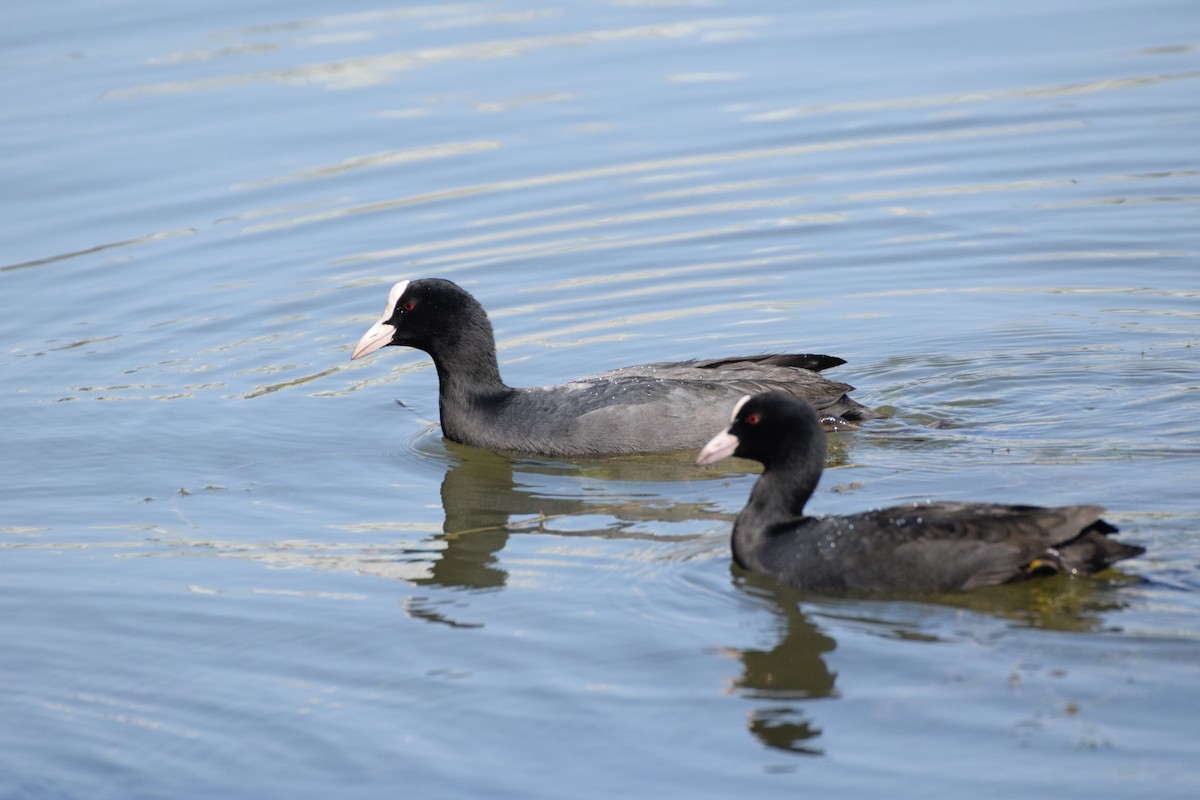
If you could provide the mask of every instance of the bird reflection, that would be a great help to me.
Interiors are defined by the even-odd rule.
[[[456,453],[459,462],[451,466],[441,483],[441,500],[445,514],[442,537],[446,546],[432,565],[429,576],[415,582],[484,589],[504,585],[508,574],[497,566],[496,553],[503,549],[509,536],[508,521],[511,515],[531,513],[534,498],[516,490],[511,462],[503,456],[483,450]]]
[[[441,500],[445,515],[442,535],[422,545],[422,556],[432,558],[424,576],[410,579],[413,584],[466,589],[493,589],[505,586],[509,577],[498,556],[514,533],[681,542],[691,537],[674,534],[658,534],[645,531],[645,522],[674,522],[705,519],[729,523],[733,518],[705,503],[670,502],[652,484],[700,480],[706,476],[693,465],[691,453],[605,459],[576,459],[570,462],[543,461],[516,455],[499,453],[445,441],[450,465],[441,485]],[[458,605],[456,601],[418,597],[409,599],[406,610],[414,617],[458,626],[471,624],[452,619],[446,607]],[[603,527],[590,530],[572,527],[566,532],[554,524],[563,518],[602,515],[608,519]],[[565,480],[567,491],[557,495],[551,489],[557,477]],[[601,491],[588,492],[588,485],[594,481]],[[710,477],[715,480],[723,476],[715,471]]]
[[[819,755],[823,752],[813,744],[821,733],[800,702],[835,697],[835,674],[830,671],[822,655],[835,649],[837,643],[809,620],[800,608],[798,591],[733,566],[735,586],[765,602],[779,619],[780,638],[777,644],[768,650],[745,649],[732,652],[743,668],[741,674],[731,681],[731,687],[739,694],[755,702],[746,720],[749,732],[763,744],[773,748],[801,754]]]
[[[837,647],[831,631],[840,620],[854,623],[859,630],[874,629],[881,637],[928,643],[943,642],[943,636],[930,627],[929,604],[983,614],[1042,629],[1083,632],[1098,630],[1104,623],[1104,613],[1120,607],[1118,586],[1138,579],[1113,570],[1084,581],[1063,576],[951,594],[852,598],[818,597],[732,565],[734,587],[767,607],[779,620],[779,641],[768,650],[734,649],[725,651],[741,664],[741,673],[730,679],[730,689],[752,703],[746,724],[751,735],[770,748],[806,755],[820,755],[824,752],[816,743],[822,731],[811,715],[816,701],[837,696],[836,675],[828,669],[823,656]],[[809,619],[802,606],[829,622],[823,629]]]

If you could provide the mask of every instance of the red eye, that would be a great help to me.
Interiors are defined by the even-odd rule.
[[[748,424],[753,425],[757,425],[760,421],[760,415],[752,413],[746,417],[744,421]]]
[[[415,305],[411,300],[403,303],[403,310],[408,311],[414,311]]]

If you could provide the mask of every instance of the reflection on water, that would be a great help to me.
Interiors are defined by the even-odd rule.
[[[763,25],[767,20],[760,18],[715,18],[665,24],[553,34],[545,36],[495,40],[403,51],[331,62],[292,65],[284,69],[251,72],[130,87],[109,92],[105,99],[125,99],[143,96],[214,90],[259,83],[316,84],[331,89],[359,88],[391,80],[399,73],[449,62],[487,60],[518,57],[546,49],[574,48],[641,40],[696,38],[706,35],[736,36],[739,30]],[[371,25],[377,35],[380,23],[396,16],[388,12],[307,21],[275,27],[285,30],[294,26]],[[275,49],[268,46],[256,48],[228,48],[218,54],[226,57],[252,55]],[[460,6],[431,7],[435,13],[459,14]],[[162,58],[161,63],[202,60],[181,55]],[[310,39],[292,42],[299,45],[329,43],[323,39]],[[511,22],[530,22],[532,17],[518,14]],[[343,38],[343,42],[371,36]],[[442,28],[457,27],[446,23]]]
[[[371,214],[454,199],[502,192],[507,193],[558,185],[759,161],[789,162],[799,157],[858,150],[887,149],[934,143],[1047,134],[1082,127],[1082,123],[1067,121],[1005,126],[984,126],[962,130],[937,129],[922,133],[868,138],[843,138],[825,142],[638,161],[460,187],[313,213],[247,227],[249,233],[323,222],[352,215]],[[612,240],[594,241],[595,236],[466,251],[455,255],[421,259],[423,265],[442,264],[519,254],[527,257],[538,252],[584,251],[636,246],[747,231],[780,224],[837,222],[843,218],[823,212],[807,219],[788,215],[765,221],[759,219],[734,226],[721,225],[695,231],[647,237],[614,236]],[[667,214],[686,218],[761,206],[766,208],[811,202],[808,198],[764,200],[744,199],[733,204],[710,204]],[[607,216],[589,222],[566,223],[561,226],[539,226],[527,232],[516,230],[503,234],[503,238],[581,228],[609,227],[614,224]],[[413,252],[407,248],[393,248],[385,251],[367,252],[341,258],[338,263],[386,259]],[[985,188],[957,187],[953,193],[989,191]],[[902,191],[897,196],[919,195],[925,190],[916,188]],[[451,242],[430,249],[442,249],[457,243]],[[1007,190],[1029,187],[1008,185]],[[872,193],[862,199],[877,199]],[[851,196],[845,200],[861,199]]]
[[[775,122],[802,116],[820,114],[869,112],[902,109],[936,107],[1022,98],[1049,98],[1094,92],[1136,88],[1166,81],[1195,79],[1200,78],[1200,71],[1186,71],[1177,73],[1135,76],[1052,86],[1028,87],[978,91],[949,95],[891,98],[876,100],[822,104],[755,113],[748,118],[754,121]]]
[[[749,703],[746,726],[750,734],[767,747],[807,755],[822,755],[819,700],[837,697],[836,673],[830,670],[825,655],[836,650],[837,642],[829,633],[830,621],[872,631],[877,637],[929,644],[945,644],[952,639],[930,630],[921,613],[909,613],[927,603],[1007,620],[1039,629],[1079,632],[1103,630],[1106,614],[1124,606],[1119,588],[1139,580],[1112,569],[1096,578],[1080,579],[1059,576],[953,594],[897,596],[867,604],[813,596],[731,565],[733,586],[770,610],[777,620],[777,637],[770,649],[726,648],[722,652],[740,662],[741,673],[730,678],[730,689]],[[823,626],[812,621],[815,615],[827,621]]]
[[[499,149],[500,143],[492,141],[474,141],[472,142],[450,143],[425,147],[379,153],[346,159],[336,164],[307,168],[284,176],[264,179],[234,186],[235,190],[255,188],[294,181],[334,176],[362,169],[384,167],[431,159],[482,152]],[[247,212],[247,216],[253,216],[255,212]]]
[[[745,649],[728,651],[741,662],[742,673],[731,681],[731,687],[753,704],[747,724],[750,733],[766,746],[801,754],[820,755],[824,753],[815,740],[820,736],[820,729],[810,716],[807,702],[835,696],[835,674],[830,671],[822,655],[835,650],[836,642],[820,630],[801,610],[798,595],[789,588],[749,573],[744,573],[734,581],[738,588],[767,605],[779,620],[779,640],[768,650]]]
[[[480,589],[504,586],[509,575],[497,565],[497,556],[513,534],[541,534],[684,543],[694,536],[647,533],[636,524],[651,521],[666,524],[690,520],[731,520],[706,504],[668,502],[650,487],[639,485],[647,481],[663,482],[704,477],[684,453],[621,459],[581,459],[571,463],[541,462],[523,457],[492,452],[445,441],[451,462],[440,487],[445,518],[443,532],[428,550],[436,554],[427,574],[414,583]],[[558,496],[538,488],[543,475],[572,478],[572,493]],[[578,492],[579,483],[625,484],[632,487],[627,494],[609,489],[591,498]],[[569,518],[588,516],[604,521],[600,527],[583,529],[558,524]]]
[[[19,263],[0,265],[0,272],[11,271],[54,264],[64,260],[98,254],[113,249],[130,247],[142,244],[160,241],[178,236],[196,233],[196,229],[192,228],[155,232],[124,241],[102,243],[77,251],[56,254]]]

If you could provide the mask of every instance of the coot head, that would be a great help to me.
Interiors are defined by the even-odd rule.
[[[440,344],[458,339],[462,333],[481,328],[486,328],[486,337],[490,338],[490,325],[483,310],[471,295],[450,281],[439,279],[421,279],[410,281],[400,281],[391,288],[383,314],[360,339],[351,356],[352,360],[368,355],[388,345],[410,346],[435,355]]]
[[[795,461],[822,464],[825,450],[825,435],[819,419],[811,406],[793,395],[782,391],[772,391],[742,398],[734,408],[729,426],[723,432],[716,435],[701,451],[696,460],[699,465],[711,464],[730,456],[735,456],[761,462],[767,470]]]

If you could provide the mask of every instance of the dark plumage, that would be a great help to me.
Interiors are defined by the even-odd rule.
[[[833,427],[880,416],[845,395],[854,387],[822,378],[816,372],[845,362],[825,355],[769,355],[641,365],[604,372],[553,387],[518,389],[507,386],[500,377],[493,331],[485,311],[472,295],[452,282],[435,278],[398,282],[392,289],[383,316],[362,336],[351,357],[356,359],[389,345],[405,345],[425,351],[432,357],[439,377],[440,418],[444,435],[454,441],[486,448],[552,455],[645,453],[689,449],[702,445],[708,432],[722,423],[727,407],[744,393],[780,389],[799,395],[814,405]]]
[[[782,391],[744,397],[737,405],[728,427],[701,450],[696,463],[710,464],[731,455],[759,461],[765,466],[734,526],[732,538],[733,557],[740,566],[808,590],[828,592],[930,592],[965,590],[1049,573],[1090,574],[1144,552],[1144,548],[1115,541],[1108,536],[1117,529],[1100,518],[1101,506],[1052,507],[931,501],[844,516],[810,517],[803,511],[821,476],[825,455],[825,435],[811,407]]]

